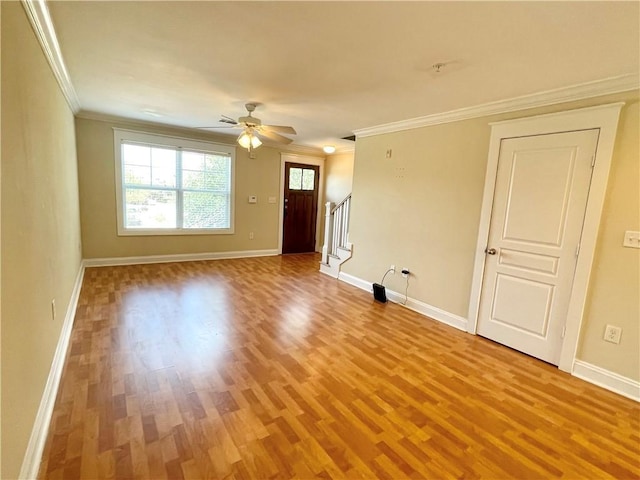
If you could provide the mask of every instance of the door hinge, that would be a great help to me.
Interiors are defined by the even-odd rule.
[[[562,329],[561,338],[564,338],[566,333],[566,325],[564,325]]]
[[[577,257],[578,257],[580,250],[580,243],[578,243],[576,248],[575,255]]]
[[[592,169],[595,165],[596,158],[595,155],[592,155],[591,163],[591,167]]]

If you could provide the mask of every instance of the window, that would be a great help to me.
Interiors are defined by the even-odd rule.
[[[309,169],[293,167],[289,169],[289,190],[314,190],[315,173],[315,169]]]
[[[196,234],[233,233],[233,187],[235,148],[227,146],[197,141],[116,129],[115,134],[118,235]]]

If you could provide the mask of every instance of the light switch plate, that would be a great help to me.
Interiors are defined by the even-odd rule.
[[[627,247],[636,248],[640,248],[640,232],[636,231],[625,231],[624,237],[623,246]]]
[[[253,195],[252,195],[248,197],[248,203],[252,203],[253,204],[257,203],[257,196]]]
[[[274,196],[269,196],[268,199],[268,203],[273,204],[277,203],[276,202],[276,197]]]

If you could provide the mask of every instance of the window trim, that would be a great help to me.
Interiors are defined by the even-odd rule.
[[[157,236],[210,235],[235,234],[235,164],[236,150],[235,146],[160,134],[154,134],[132,130],[114,128],[114,149],[116,200],[117,236]],[[229,228],[201,229],[175,228],[170,229],[144,228],[126,228],[124,223],[125,215],[124,209],[125,205],[122,166],[122,142],[131,142],[160,147],[169,147],[175,149],[227,155],[230,157],[230,192],[229,196],[230,208],[230,221]],[[180,188],[183,192],[192,190]],[[170,190],[179,190],[171,188]]]

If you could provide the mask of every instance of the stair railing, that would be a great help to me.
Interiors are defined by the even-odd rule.
[[[322,262],[327,264],[329,255],[338,256],[338,248],[349,249],[348,240],[348,233],[350,210],[351,194],[350,194],[334,207],[332,202],[325,203],[325,232],[324,243],[322,251]]]

